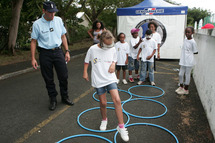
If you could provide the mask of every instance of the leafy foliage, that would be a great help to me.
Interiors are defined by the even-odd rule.
[[[9,22],[10,22],[11,16],[10,11],[11,13],[10,5],[11,7],[11,2],[6,0],[3,0],[0,4],[0,16],[1,14],[0,19],[0,23],[1,21],[0,26],[0,50],[2,50],[7,46],[8,38],[7,40],[8,36]]]
[[[140,3],[141,2],[143,1],[141,0],[126,0],[128,1],[120,0],[116,0],[112,6],[110,7],[105,8],[102,13],[98,16],[98,20],[99,19],[104,22],[105,25],[107,29],[111,30],[114,34],[115,36],[116,32],[117,22],[117,17],[116,10],[117,8],[130,7]]]
[[[187,24],[190,25],[194,25],[194,24],[196,20],[198,24],[200,20],[203,19],[205,19],[203,18],[212,15],[210,14],[212,13],[207,10],[203,10],[199,8],[193,7],[195,8],[190,9],[189,7],[188,12]]]
[[[68,32],[68,37],[71,41],[71,43],[82,39],[87,36],[87,32],[88,28],[79,25],[78,23],[82,22],[81,20],[76,18],[76,14],[81,11],[85,12],[93,22],[98,19],[102,21],[105,25],[105,27],[115,33],[117,25],[117,19],[116,10],[117,8],[128,7],[133,6],[142,2],[144,0],[51,0],[55,2],[59,10],[59,11],[56,15],[60,16],[63,20]],[[46,0],[24,0],[20,17],[20,21],[19,25],[16,48],[30,49],[30,37],[31,29],[33,22],[37,19],[41,17],[42,13],[43,4],[42,3]],[[0,15],[1,15],[0,20],[0,51],[7,50],[8,34],[9,24],[12,17],[12,4],[11,0],[0,0],[0,10],[1,8]],[[199,22],[199,20],[211,14],[209,11],[198,8],[194,8],[192,9],[188,9],[188,14],[187,21],[189,25],[193,25],[195,21]],[[166,1],[177,5],[181,5],[168,0]]]

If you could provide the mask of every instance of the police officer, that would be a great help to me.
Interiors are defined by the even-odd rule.
[[[54,2],[49,1],[43,3],[43,13],[42,17],[34,22],[31,35],[32,40],[31,41],[31,45],[32,65],[34,69],[38,69],[38,64],[35,58],[36,45],[38,41],[38,43],[39,59],[41,71],[43,77],[46,84],[46,86],[50,100],[50,104],[49,109],[51,110],[55,110],[57,105],[56,95],[58,94],[55,87],[54,79],[53,68],[54,66],[55,68],[59,82],[61,96],[62,102],[68,105],[73,105],[74,103],[69,99],[68,94],[68,72],[67,68],[66,63],[70,61],[70,52],[68,48],[67,40],[65,34],[66,34],[66,30],[63,23],[62,19],[59,17],[55,16],[55,14],[58,10]],[[64,54],[61,48],[61,44],[62,44],[66,51],[64,56]]]

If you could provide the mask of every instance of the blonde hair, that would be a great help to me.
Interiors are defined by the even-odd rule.
[[[100,40],[100,46],[103,47],[103,40],[106,39],[112,39],[113,43],[115,39],[113,35],[109,30],[106,30],[102,32],[99,38]]]

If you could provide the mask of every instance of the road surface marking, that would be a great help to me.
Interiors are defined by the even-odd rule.
[[[173,73],[161,72],[156,72],[156,71],[153,73],[160,74],[167,74],[172,75],[170,74],[174,75],[172,74],[179,74],[177,73]]]
[[[22,137],[15,141],[15,143],[22,143],[26,140],[36,132],[53,120],[63,113],[69,108],[72,106],[68,106],[68,105],[64,107],[64,108],[48,117],[48,118],[37,125],[32,129],[23,135]],[[73,100],[74,103],[76,103],[82,98],[89,94],[89,93],[93,91],[94,88],[92,86],[91,88],[82,94],[78,97]]]

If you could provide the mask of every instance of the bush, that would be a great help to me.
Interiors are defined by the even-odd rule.
[[[7,43],[8,39],[8,29],[1,27],[0,28],[0,51],[6,50],[7,45],[8,41]]]
[[[71,34],[71,40],[73,43],[76,42],[81,41],[83,39],[88,38],[88,36],[89,36],[87,32],[87,31],[90,29],[82,25],[77,25],[72,27],[69,29],[69,30]]]

